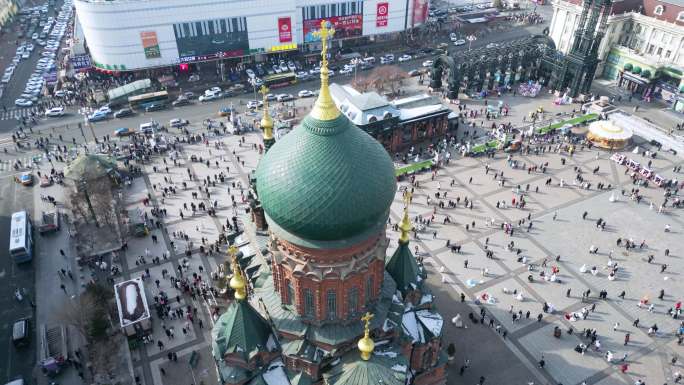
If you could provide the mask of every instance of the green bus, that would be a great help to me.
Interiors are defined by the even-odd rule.
[[[145,107],[154,104],[167,104],[169,99],[168,91],[160,91],[148,93],[143,94],[129,97],[128,100],[131,109],[145,109]]]
[[[268,75],[263,78],[264,85],[271,89],[289,86],[297,83],[296,76],[294,72],[288,72],[286,73]]]

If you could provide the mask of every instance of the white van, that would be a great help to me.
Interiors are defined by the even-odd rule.
[[[155,130],[156,129],[158,125],[156,121],[151,121],[149,122],[140,124],[139,128],[139,132],[146,135],[150,134],[154,134]]]

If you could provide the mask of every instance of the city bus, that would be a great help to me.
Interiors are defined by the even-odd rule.
[[[169,97],[168,92],[164,90],[165,91],[160,91],[148,93],[143,94],[129,97],[128,100],[131,109],[144,110],[146,106],[154,104],[164,104],[168,103]]]
[[[25,211],[20,211],[12,214],[11,221],[11,227],[9,251],[10,255],[14,258],[15,262],[20,263],[32,261],[33,251],[32,224],[29,214]]]
[[[285,73],[268,75],[263,78],[263,81],[266,86],[271,89],[283,87],[295,84],[297,80],[294,72],[289,72]]]

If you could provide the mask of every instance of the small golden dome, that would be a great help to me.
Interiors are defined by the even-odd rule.
[[[373,317],[372,313],[368,312],[360,319],[365,322],[364,329],[364,337],[359,340],[357,344],[358,349],[361,353],[361,358],[366,361],[369,360],[374,350],[375,343],[370,337],[370,321]]]
[[[232,261],[233,277],[229,280],[229,287],[235,291],[234,299],[242,300],[246,298],[246,288],[247,284],[240,270],[238,261],[237,256],[238,248],[233,245],[229,247],[228,251],[231,256]]]
[[[360,350],[361,354],[361,358],[364,360],[369,360],[373,351],[374,351],[374,345],[375,347],[374,341],[370,338],[366,336],[365,336],[359,340],[357,344],[359,350]]]
[[[267,97],[269,90],[265,85],[261,86],[260,91],[263,97],[263,115],[260,124],[263,131],[263,140],[273,140],[273,129],[274,125],[273,120],[270,114],[269,109],[268,101]]]

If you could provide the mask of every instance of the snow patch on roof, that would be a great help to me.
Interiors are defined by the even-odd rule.
[[[280,360],[276,360],[270,364],[267,370],[263,372],[262,376],[267,385],[290,385],[287,375],[284,369],[284,363]]]
[[[438,313],[432,312],[428,310],[422,310],[415,312],[420,321],[425,327],[432,335],[437,336],[441,335],[441,332],[443,324],[443,320],[442,316]]]
[[[421,298],[420,303],[421,305],[433,302],[433,296],[430,294],[424,294]]]
[[[384,356],[390,358],[395,358],[399,355],[395,352],[391,351],[385,351],[381,352],[374,352],[375,355],[380,356]]]
[[[436,112],[441,110],[445,107],[439,103],[435,105],[431,105],[419,107],[411,108],[405,108],[400,110],[400,119],[403,121],[409,120]]]
[[[402,319],[402,329],[404,333],[411,337],[411,338],[414,343],[416,342],[425,343],[425,337],[423,332],[423,328],[420,326],[416,317],[415,312],[410,311],[404,313]]]
[[[268,351],[272,351],[276,350],[277,346],[273,333],[269,336],[269,338],[266,345]]]
[[[396,325],[395,323],[388,318],[387,318],[383,324],[382,328],[384,332],[387,332],[393,330]]]

